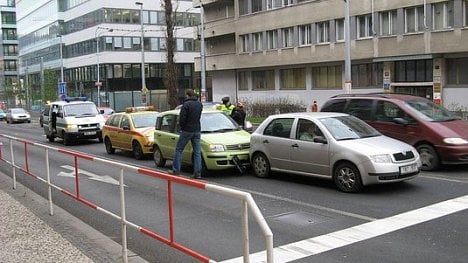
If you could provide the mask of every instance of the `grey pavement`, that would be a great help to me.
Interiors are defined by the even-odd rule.
[[[69,262],[77,263],[86,262],[123,262],[122,255],[122,247],[111,239],[60,208],[54,205],[54,215],[49,215],[48,201],[17,182],[17,189],[12,189],[12,178],[0,172],[0,263],[13,262],[52,262],[56,263]],[[134,263],[147,262],[128,250],[128,262]]]

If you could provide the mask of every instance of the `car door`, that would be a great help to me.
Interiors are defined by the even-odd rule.
[[[264,132],[265,137],[263,141],[263,145],[265,153],[269,156],[270,164],[273,169],[289,169],[290,151],[292,143],[290,136],[294,119],[295,118],[279,118],[271,121],[265,129]]]
[[[117,148],[121,148],[121,144],[119,140],[119,134],[121,129],[120,126],[120,122],[122,115],[121,114],[117,115],[112,115],[106,123],[106,134],[109,138],[113,147]]]
[[[118,137],[117,135],[118,139],[121,148],[126,149],[132,149],[132,133],[131,129],[132,127],[130,121],[131,123],[130,117],[126,115],[123,115],[121,120],[120,123],[120,127]]]
[[[155,144],[159,147],[165,159],[172,159],[175,153],[175,149],[177,141],[179,137],[178,129],[179,130],[178,116],[174,114],[167,114],[158,118],[158,123],[155,132],[154,136],[154,140]],[[186,146],[189,147],[189,145]]]
[[[299,118],[296,126],[295,139],[292,140],[292,144],[290,150],[290,169],[298,172],[302,172],[316,175],[329,176],[330,167],[329,152],[329,145],[322,142],[314,142],[313,140],[319,137],[325,138],[323,133],[318,125],[314,121],[306,119]],[[304,136],[304,132],[311,135]]]

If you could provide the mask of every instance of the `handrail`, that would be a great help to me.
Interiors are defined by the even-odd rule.
[[[266,252],[266,262],[273,263],[273,234],[261,212],[250,193],[221,186],[172,175],[162,172],[121,163],[87,154],[62,148],[58,148],[43,144],[34,142],[4,134],[0,134],[0,137],[9,139],[10,147],[10,160],[5,159],[2,150],[3,143],[0,141],[0,159],[9,164],[12,168],[13,189],[16,189],[16,171],[17,169],[47,185],[48,189],[49,214],[53,216],[53,203],[51,191],[53,188],[63,193],[67,196],[71,197],[88,206],[112,217],[120,221],[122,225],[122,258],[124,263],[128,262],[127,245],[127,226],[133,227],[143,234],[153,238],[203,262],[215,262],[214,260],[176,242],[174,236],[174,218],[172,184],[180,184],[234,198],[241,201],[241,220],[243,243],[242,249],[244,262],[249,263],[248,213],[249,209],[262,231],[265,238]],[[167,188],[169,216],[169,238],[160,235],[127,220],[125,206],[124,170],[131,171],[158,179],[167,181]],[[94,161],[120,168],[119,179],[120,202],[121,210],[120,215],[115,214],[80,196],[79,165],[80,160]],[[50,176],[49,150],[55,151],[67,155],[72,156],[74,161],[75,183],[75,193],[69,191],[51,183]],[[39,176],[32,171],[29,166],[28,149],[31,145],[45,150],[46,175],[46,179]],[[18,165],[14,158],[13,141],[24,145],[24,167]]]

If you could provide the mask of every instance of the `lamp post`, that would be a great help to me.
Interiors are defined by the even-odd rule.
[[[140,6],[140,16],[141,36],[141,41],[140,39],[141,45],[141,82],[142,80],[141,87],[142,85],[141,94],[141,101],[143,105],[146,105],[146,97],[148,90],[146,87],[145,78],[145,67],[144,46],[144,37],[143,16],[143,3],[141,2],[135,2],[136,5]]]
[[[345,78],[344,93],[348,94],[352,93],[352,83],[351,74],[350,43],[350,17],[349,13],[350,5],[350,0],[344,0],[345,2],[345,12],[344,31],[345,37],[344,35],[345,47]]]
[[[97,27],[95,31],[96,45],[96,49],[97,67],[97,80],[95,84],[96,84],[97,88],[97,106],[100,107],[100,88],[102,85],[102,83],[100,81],[100,72],[99,53],[99,38],[100,34],[98,34],[98,30],[101,29],[107,30],[100,33],[108,32],[112,32],[113,30],[114,29],[110,28]]]
[[[204,25],[204,8],[202,3],[200,6],[201,32],[201,40],[200,47],[201,51],[200,55],[201,59],[201,101],[204,102],[206,101],[206,63],[205,46]]]
[[[63,42],[62,35],[59,35],[60,39],[60,44],[59,48],[61,63],[61,83],[64,83],[64,68],[63,64],[64,66],[63,59],[63,51],[62,44]]]

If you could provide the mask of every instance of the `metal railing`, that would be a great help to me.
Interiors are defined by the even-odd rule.
[[[5,155],[2,151],[2,142],[0,142],[0,160],[2,160],[11,166],[12,170],[13,189],[16,189],[16,171],[19,170],[47,185],[48,191],[49,214],[53,216],[53,210],[52,189],[55,189],[76,200],[88,206],[121,221],[122,247],[122,254],[123,262],[128,262],[127,245],[127,225],[146,235],[166,244],[178,250],[203,262],[215,262],[214,260],[176,242],[175,239],[174,225],[173,184],[179,184],[184,185],[229,197],[235,198],[241,201],[241,211],[242,251],[244,262],[250,262],[249,257],[249,233],[248,220],[249,210],[260,227],[265,239],[266,251],[266,262],[273,263],[273,234],[261,212],[250,193],[176,176],[171,175],[154,170],[142,168],[113,161],[78,152],[77,152],[33,142],[7,135],[0,134],[0,138],[5,138],[9,140],[10,160],[5,159]],[[148,229],[127,220],[127,216],[125,208],[125,196],[124,171],[134,172],[154,178],[167,181],[167,192],[169,223],[169,239]],[[80,195],[79,164],[79,160],[84,160],[102,163],[119,169],[120,215],[107,210],[84,198]],[[72,192],[52,183],[51,184],[49,151],[55,151],[72,157],[74,163],[75,191]],[[29,157],[28,153],[30,147],[35,147],[44,149],[44,155],[46,171],[45,179],[39,176],[32,171],[29,163]],[[14,142],[23,146],[24,156],[23,167],[15,161]]]

